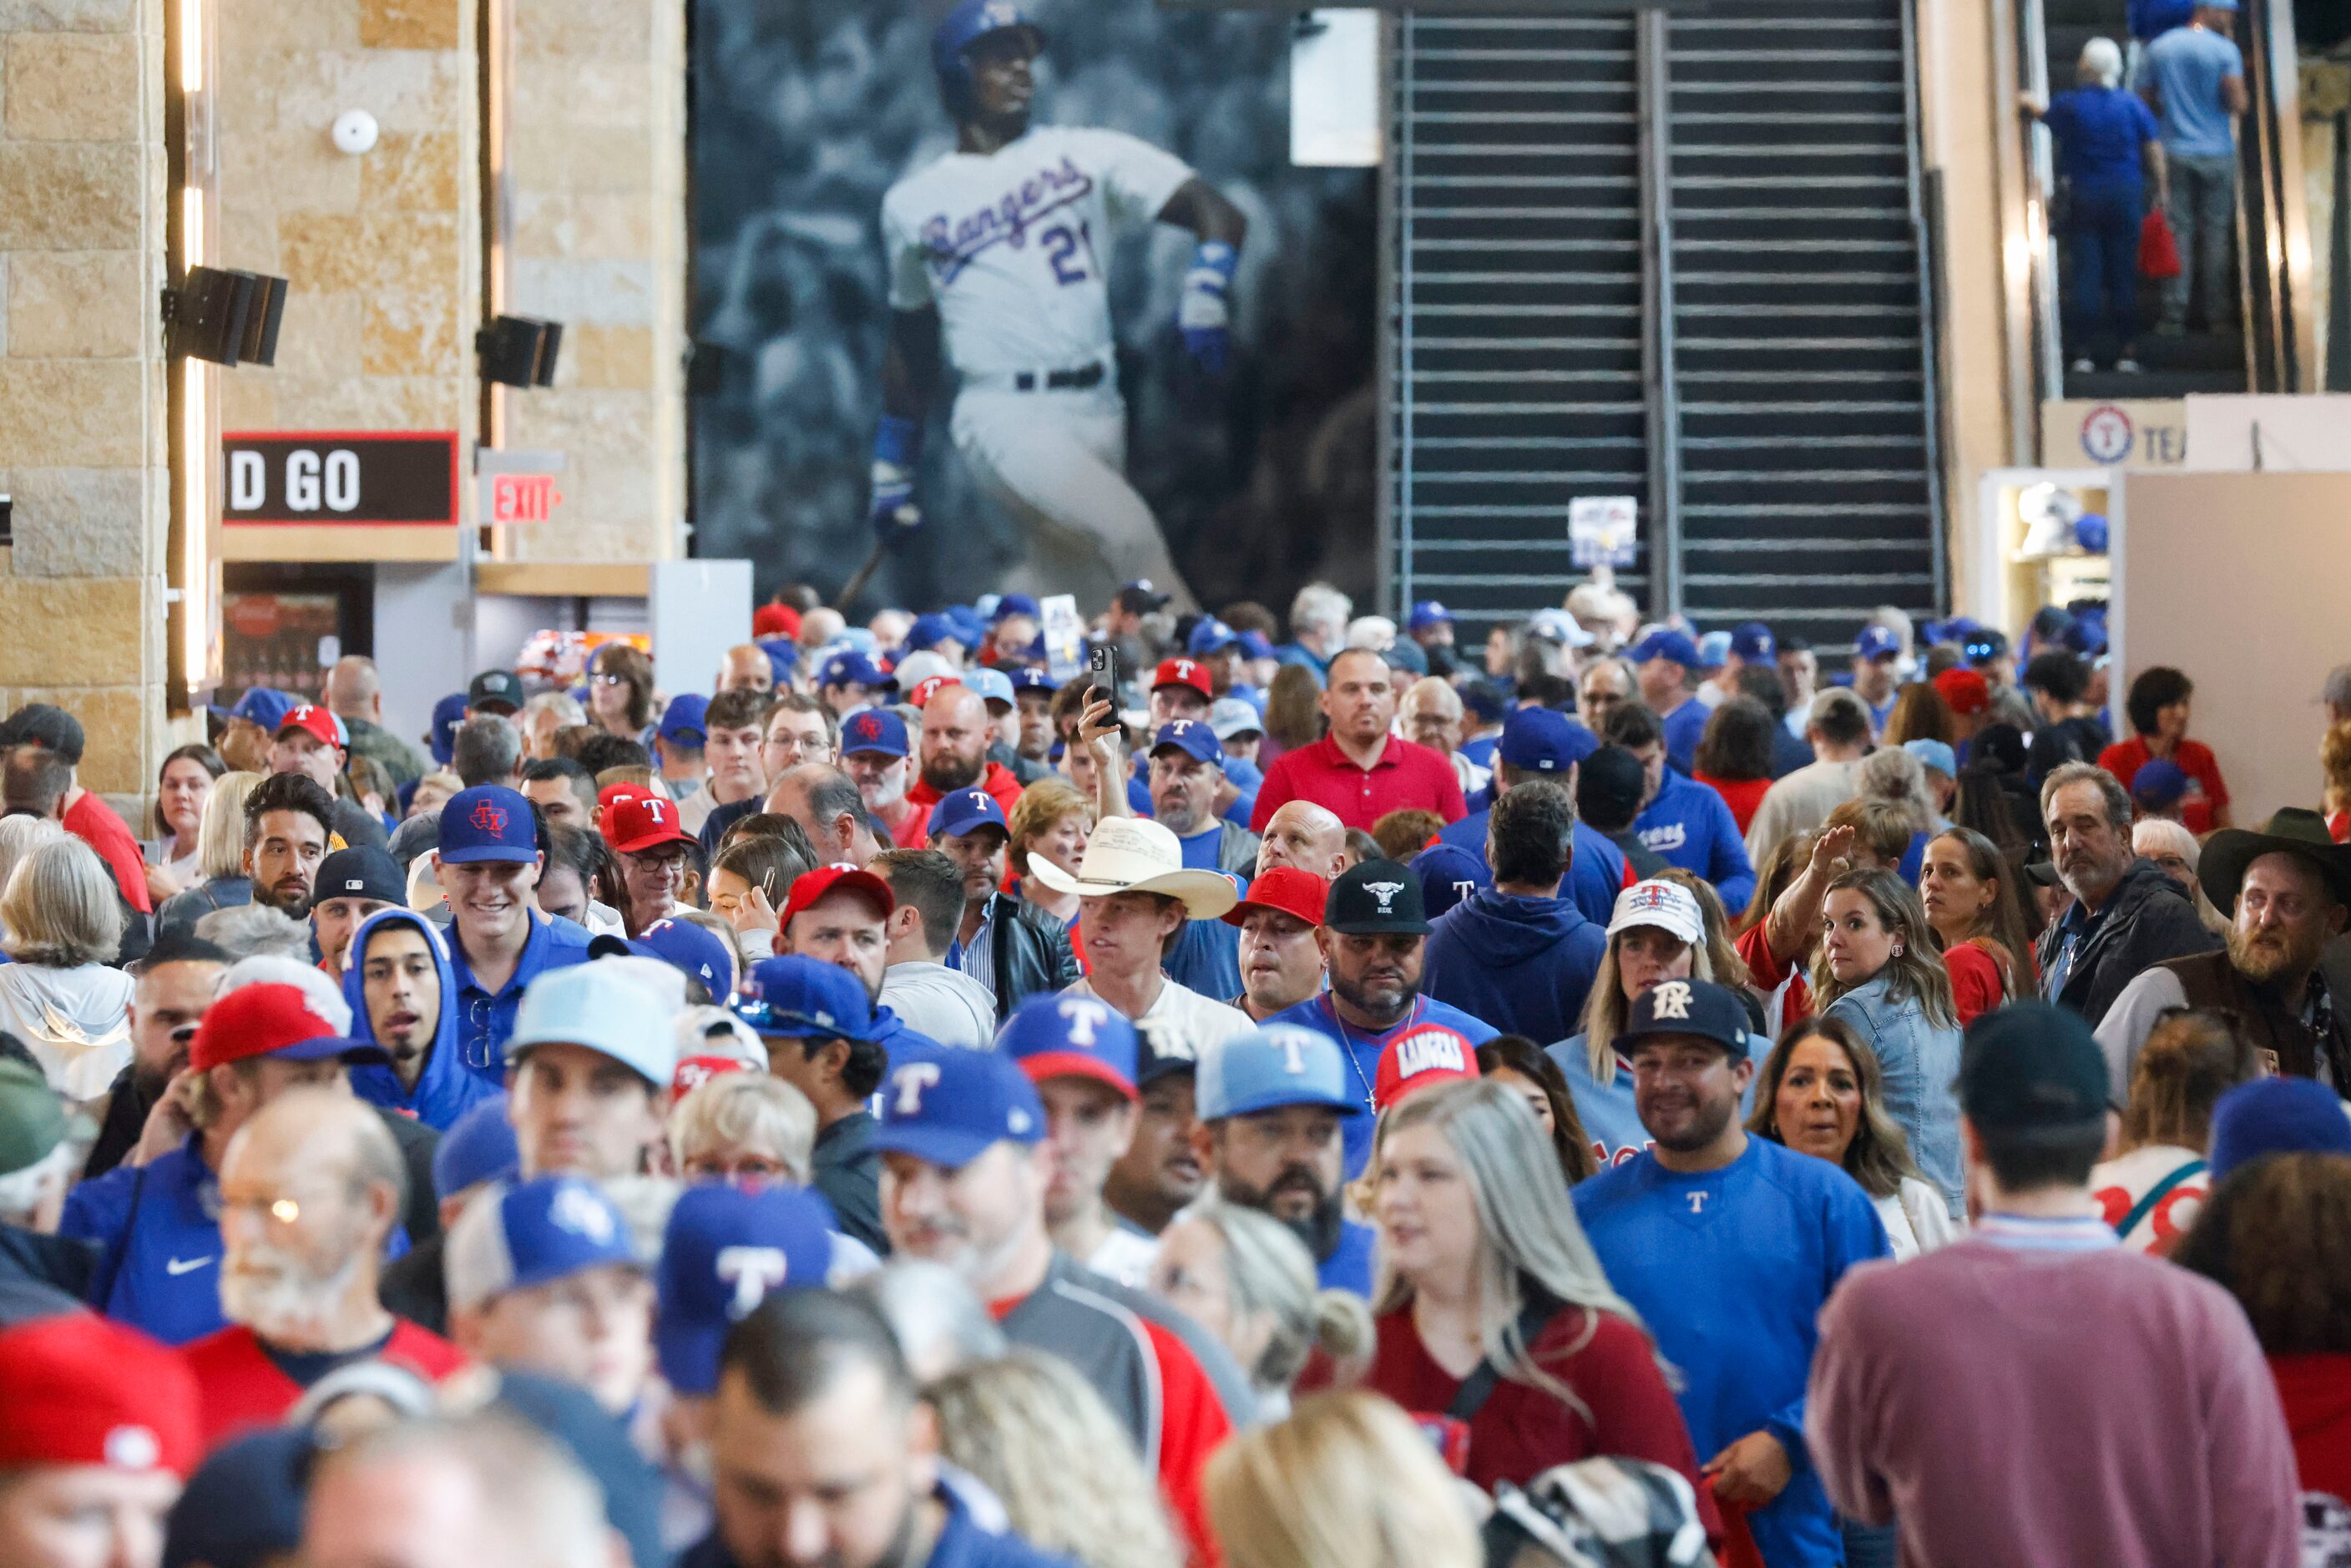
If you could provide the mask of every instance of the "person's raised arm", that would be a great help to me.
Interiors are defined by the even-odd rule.
[[[1774,904],[1765,921],[1765,939],[1775,960],[1791,965],[1809,947],[1818,930],[1829,883],[1849,867],[1855,831],[1850,825],[1823,831],[1816,841],[1804,871],[1792,883]]]
[[[1097,821],[1134,815],[1128,800],[1121,724],[1109,699],[1096,695],[1082,709],[1075,740],[1086,747],[1095,768],[1094,790]]]

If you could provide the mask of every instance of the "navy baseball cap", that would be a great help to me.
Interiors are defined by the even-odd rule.
[[[1016,693],[1036,691],[1051,694],[1059,691],[1061,683],[1055,680],[1048,669],[1038,666],[1026,666],[1014,673],[1010,679]]]
[[[1721,1046],[1736,1061],[1745,1058],[1748,1014],[1729,988],[1708,981],[1695,978],[1665,980],[1651,988],[1633,1001],[1624,1028],[1612,1043],[1616,1053],[1629,1057],[1642,1040],[1664,1036],[1696,1038]]]
[[[750,967],[738,984],[729,1005],[736,1016],[762,1036],[865,1040],[871,1035],[872,1014],[862,979],[837,966],[796,954],[760,960]]]
[[[469,1203],[447,1233],[444,1260],[449,1305],[459,1312],[481,1306],[512,1291],[545,1285],[598,1267],[637,1267],[628,1221],[601,1189],[575,1176],[549,1175],[479,1195]]]
[[[961,1169],[999,1141],[1031,1145],[1042,1140],[1046,1128],[1042,1107],[1031,1081],[1011,1056],[1000,1051],[941,1049],[904,1051],[881,1087],[882,1118],[871,1144],[878,1152],[904,1154],[945,1169]]]
[[[1095,997],[1082,994],[1057,993],[1030,996],[1019,1005],[997,1035],[996,1049],[1019,1063],[1032,1083],[1056,1077],[1087,1077],[1109,1085],[1131,1100],[1136,1097],[1139,1046],[1135,1029],[1128,1019]]]
[[[999,803],[983,789],[960,789],[942,797],[930,813],[926,826],[926,835],[934,839],[941,835],[965,837],[982,827],[993,826],[1005,831],[1008,840],[1008,823]]]
[[[405,906],[407,899],[406,883],[397,862],[384,850],[362,844],[336,851],[321,861],[314,882],[314,904],[340,898],[360,898]]]
[[[891,676],[880,669],[870,656],[862,652],[852,650],[833,655],[822,667],[819,678],[819,686],[861,685],[871,689],[894,690],[896,683]]]
[[[1010,593],[999,597],[989,617],[990,624],[998,623],[1014,615],[1022,615],[1033,620],[1041,619],[1041,610],[1037,598],[1024,593]]]
[[[955,620],[946,613],[931,612],[917,617],[905,635],[902,648],[907,652],[930,650],[942,641],[963,641]]]
[[[213,1450],[193,1475],[169,1515],[161,1568],[193,1568],[198,1563],[230,1568],[236,1565],[294,1561],[301,1542],[308,1475],[324,1445],[309,1427],[277,1427],[249,1432]]]
[[[467,706],[466,694],[457,693],[438,699],[432,711],[428,737],[429,747],[435,762],[444,768],[453,760],[455,736],[465,720]],[[276,725],[266,726],[274,732]]]
[[[2105,1124],[2111,1080],[2105,1055],[2088,1023],[2071,1009],[2027,999],[1980,1015],[1965,1030],[1955,1092],[1960,1110],[1978,1129],[2007,1139],[2064,1141]]]
[[[1600,743],[1588,728],[1561,713],[1542,706],[1513,710],[1506,718],[1495,754],[1502,762],[1523,771],[1551,773],[1563,777],[1569,769],[1598,749]]]
[[[724,942],[716,935],[690,921],[666,917],[651,925],[635,939],[635,947],[700,979],[714,997],[722,998],[730,990],[735,966]]]
[[[657,1274],[658,1310],[653,1336],[659,1368],[671,1387],[688,1396],[709,1396],[717,1388],[723,1343],[728,1333],[774,1291],[824,1287],[831,1269],[832,1216],[822,1200],[801,1189],[776,1186],[756,1190],[716,1183],[691,1186],[681,1195],[667,1221]]]
[[[1776,658],[1776,641],[1770,626],[1759,621],[1749,621],[1735,626],[1730,632],[1729,651],[1743,661],[1751,663],[1771,662]]]
[[[1366,1107],[1347,1082],[1347,1065],[1336,1042],[1317,1031],[1295,1026],[1277,1024],[1233,1036],[1210,1046],[1202,1055],[1197,1071],[1196,1094],[1198,1117],[1203,1123],[1293,1106],[1323,1106],[1347,1115],[1362,1114]]]
[[[706,739],[706,714],[709,698],[690,692],[673,698],[663,714],[657,731],[659,737],[674,746],[699,750]]]
[[[1481,721],[1489,724],[1504,718],[1508,710],[1508,703],[1500,688],[1489,679],[1480,678],[1468,681],[1460,687],[1458,693],[1466,711],[1478,716]]]
[[[1436,625],[1454,623],[1454,617],[1445,605],[1435,600],[1416,601],[1410,608],[1406,626],[1407,632],[1418,632]]]
[[[1223,766],[1224,753],[1212,723],[1194,720],[1175,720],[1161,727],[1155,734],[1150,751],[1152,757],[1167,748],[1177,749],[1201,762]]]
[[[1194,658],[1203,657],[1238,643],[1241,638],[1228,623],[1212,617],[1205,617],[1194,625],[1186,640],[1186,653]]]
[[[1864,628],[1855,641],[1855,655],[1856,659],[1874,661],[1898,656],[1901,651],[1900,639],[1888,628],[1873,624]]]
[[[537,859],[536,819],[530,802],[516,790],[488,784],[467,789],[448,799],[440,814],[439,858],[445,863],[463,864],[490,862],[528,862]]]
[[[508,1179],[517,1171],[519,1162],[518,1139],[508,1118],[507,1095],[501,1092],[471,1107],[445,1130],[432,1155],[431,1171],[435,1192],[446,1197],[483,1183]]]
[[[1661,628],[1652,632],[1628,651],[1627,656],[1635,665],[1661,657],[1688,668],[1700,667],[1701,656],[1694,640],[1686,633],[1670,628]]]
[[[2006,634],[1997,628],[1979,627],[1968,633],[1962,644],[1962,653],[1970,664],[1980,665],[1990,663],[2010,653],[2011,645]]]
[[[503,713],[510,715],[518,710],[525,701],[524,688],[518,676],[511,670],[493,669],[476,675],[469,684],[466,695],[466,706],[474,711],[490,714]]]
[[[853,715],[841,727],[840,752],[844,756],[862,752],[883,754],[896,758],[910,756],[909,738],[904,722],[895,714],[885,709],[870,708]]]

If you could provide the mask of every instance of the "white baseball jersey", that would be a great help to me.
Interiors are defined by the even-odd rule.
[[[1081,368],[1110,358],[1114,343],[1104,266],[1118,228],[1153,220],[1194,172],[1180,159],[1134,137],[1109,130],[1040,127],[991,155],[955,152],[893,186],[883,201],[883,230],[891,268],[893,307],[903,311],[938,307],[948,361],[965,377]]]

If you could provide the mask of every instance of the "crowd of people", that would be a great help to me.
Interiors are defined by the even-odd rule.
[[[387,723],[375,664],[344,657],[314,706],[249,689],[157,769],[145,836],[78,783],[86,732],[57,706],[19,707],[0,746],[0,1561],[12,1566],[843,1568],[1468,1568],[1471,1564],[2323,1564],[2351,1552],[2351,1026],[2336,1005],[2351,901],[2351,667],[2328,681],[2310,805],[2240,828],[2180,670],[2108,671],[2100,608],[2044,609],[2021,632],[1878,612],[1849,648],[1642,619],[1605,581],[1470,646],[1441,603],[1364,617],[1333,588],[1183,616],[1141,581],[1118,591],[1075,661],[1048,657],[1038,604],[1017,594],[854,626],[804,588],[780,593],[716,672],[661,668],[626,640],[600,646],[576,690],[486,670],[413,740]]]

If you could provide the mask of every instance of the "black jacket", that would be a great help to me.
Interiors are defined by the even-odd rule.
[[[2202,925],[2186,894],[2151,862],[2141,858],[2131,863],[2111,896],[2105,913],[2078,950],[2061,993],[2049,998],[2074,1009],[2095,1029],[2124,988],[2142,972],[2166,960],[2215,951],[2222,946],[2220,937]],[[2052,975],[2060,951],[2064,922],[2050,925],[2036,946],[2042,975]]]
[[[1000,1023],[1027,996],[1062,989],[1083,977],[1074,955],[1068,928],[1056,917],[1034,904],[999,893],[991,899],[985,914],[991,931],[993,987]]]

